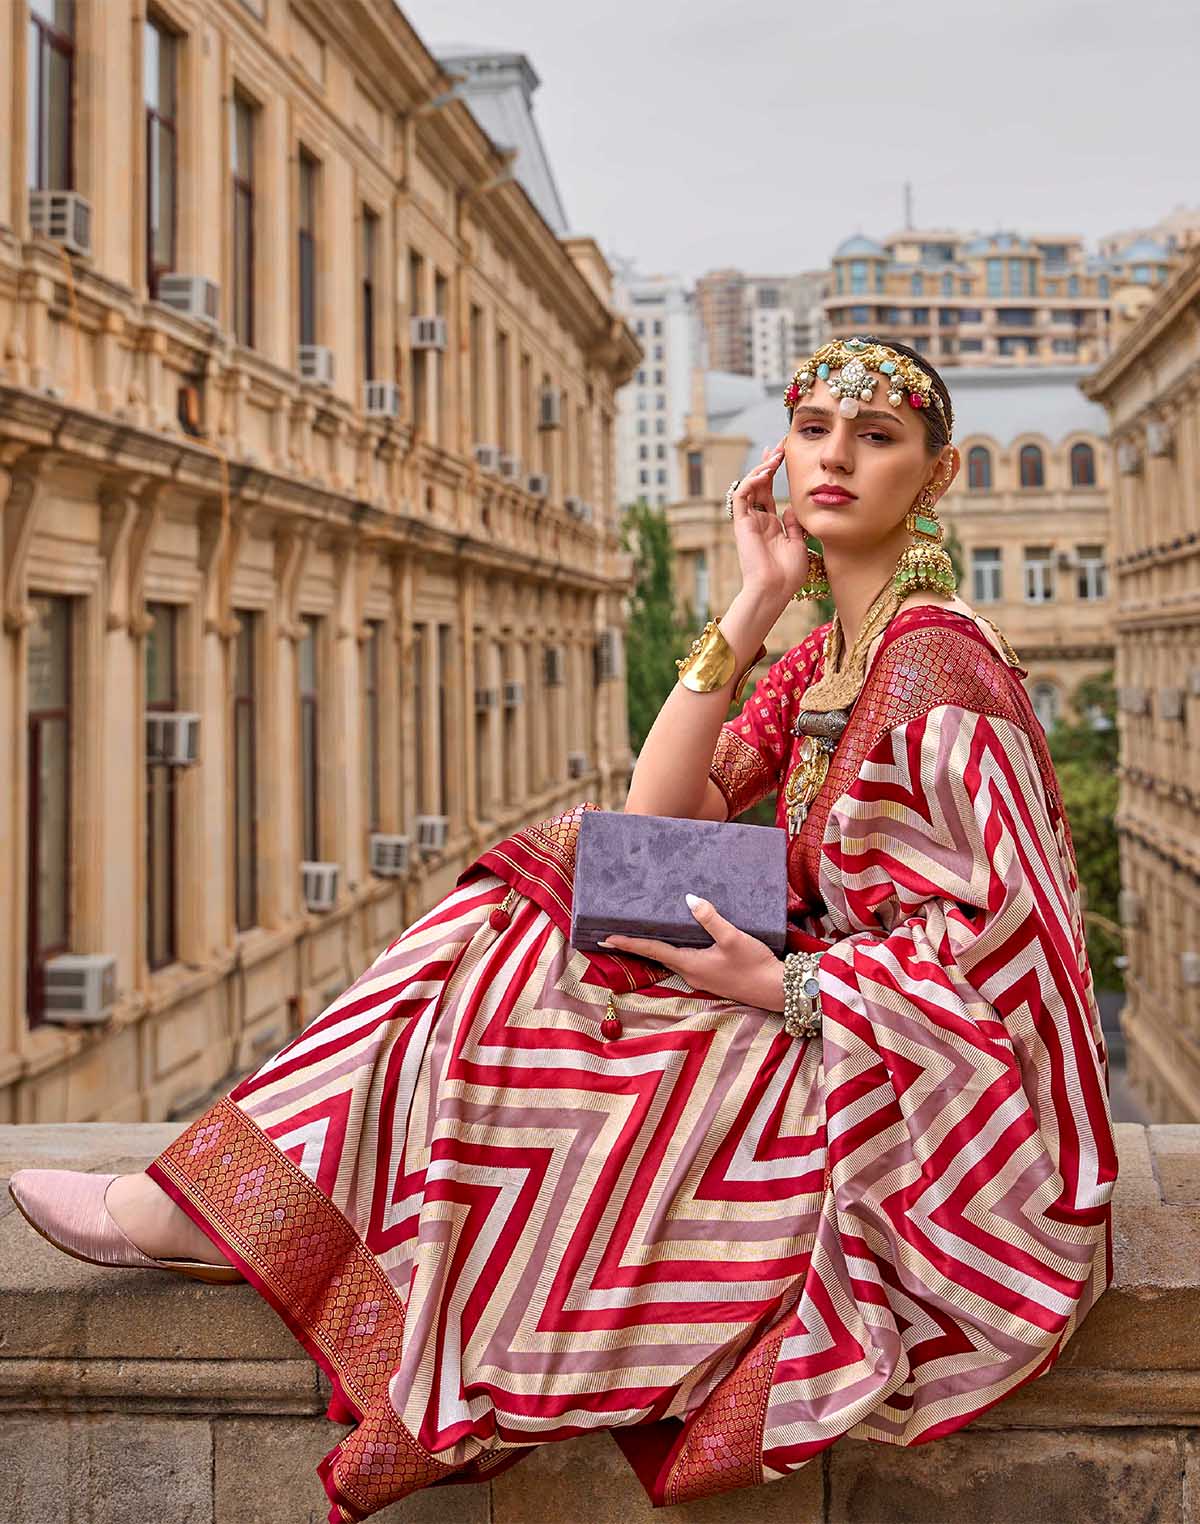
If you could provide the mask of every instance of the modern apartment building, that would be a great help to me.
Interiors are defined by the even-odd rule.
[[[682,487],[676,444],[683,431],[688,402],[690,377],[697,360],[698,332],[693,298],[676,275],[639,276],[631,262],[614,262],[613,301],[633,331],[644,354],[632,381],[617,394],[617,498],[623,508],[641,499],[658,508],[679,496]]]

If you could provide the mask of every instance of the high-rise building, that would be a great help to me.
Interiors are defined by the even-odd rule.
[[[1128,997],[1122,1016],[1131,1082],[1157,1121],[1200,1122],[1200,548],[1200,249],[1192,248],[1180,270],[1133,324],[1103,366],[1085,382],[1085,389],[1108,413],[1112,443],[1114,623],[1120,740],[1120,793],[1116,825],[1119,840]]]
[[[614,304],[626,319],[644,353],[632,381],[617,394],[617,499],[622,508],[641,499],[659,508],[679,495],[681,484],[676,443],[682,433],[688,404],[690,375],[697,360],[698,335],[693,298],[676,275],[639,276],[631,262],[614,260]]]
[[[825,325],[823,305],[830,279],[828,271],[813,271],[790,275],[757,275],[726,269],[708,273],[696,282],[696,304],[705,343],[704,368],[752,376],[768,386],[789,376],[799,358],[815,349],[823,340]]]

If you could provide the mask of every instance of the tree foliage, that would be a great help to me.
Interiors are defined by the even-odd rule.
[[[674,588],[675,558],[665,511],[652,508],[643,497],[623,512],[621,531],[621,546],[634,555],[634,584],[625,641],[627,698],[631,747],[638,753],[658,713],[679,677],[674,663],[697,632],[677,614]]]

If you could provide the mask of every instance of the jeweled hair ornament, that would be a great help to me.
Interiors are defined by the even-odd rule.
[[[895,408],[906,403],[915,410],[936,406],[946,425],[948,434],[952,429],[952,419],[929,374],[910,358],[882,344],[856,337],[848,340],[834,340],[821,347],[796,370],[784,394],[784,404],[791,410],[809,393],[817,380],[825,381],[843,416],[856,417],[862,402],[870,402],[880,378],[887,382],[887,401]]]

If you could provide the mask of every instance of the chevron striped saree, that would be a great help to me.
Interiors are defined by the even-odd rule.
[[[319,1466],[334,1524],[360,1519],[424,1486],[484,1480],[545,1443],[608,1427],[656,1506],[679,1503],[792,1474],[843,1435],[906,1447],[948,1435],[1047,1370],[1112,1278],[1110,1203],[1117,1172],[1104,1045],[1086,956],[1073,848],[1045,742],[1021,681],[966,616],[928,607],[905,610],[890,623],[815,807],[789,849],[789,945],[821,948],[822,1036],[795,1042],[778,1015],[695,989],[659,964],[621,953],[578,954],[568,943],[575,836],[585,803],[495,844],[310,1025],[192,1125],[149,1170],[274,1307],[328,1377],[330,1419],[353,1426]],[[711,771],[735,815],[780,786],[794,746],[792,706],[818,669],[824,626],[773,664],[720,735]],[[621,1034],[600,1030],[611,991]]]

